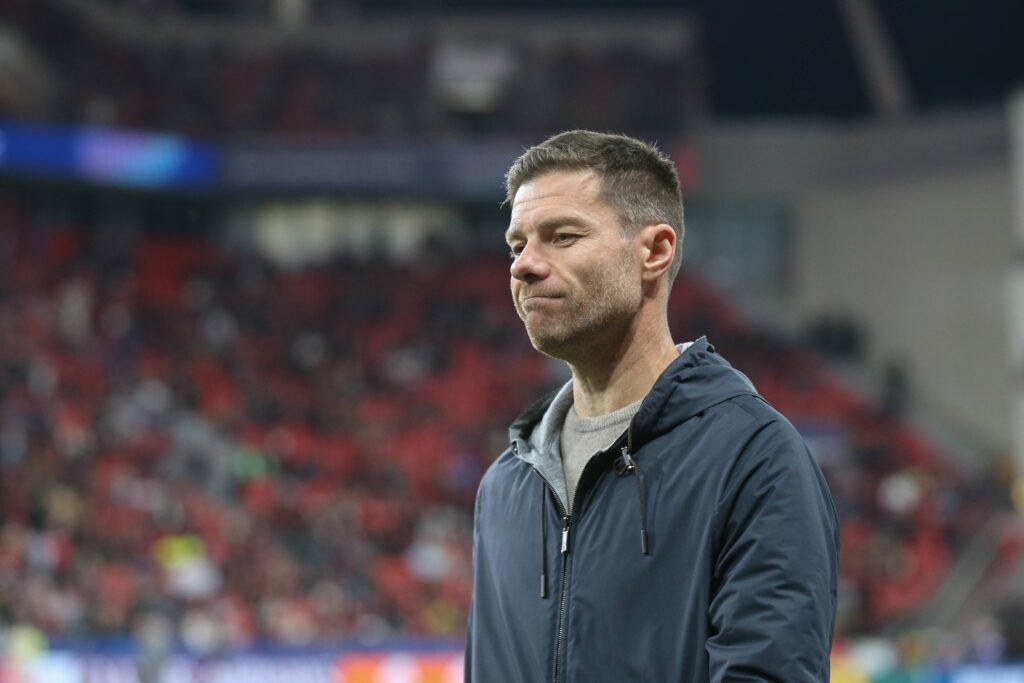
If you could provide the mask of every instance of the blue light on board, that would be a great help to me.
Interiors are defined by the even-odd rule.
[[[219,183],[219,153],[214,147],[171,135],[109,129],[48,126],[0,121],[0,171],[10,173],[69,180],[80,180],[127,187],[178,189],[210,189]]]

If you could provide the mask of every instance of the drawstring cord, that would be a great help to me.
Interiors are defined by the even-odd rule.
[[[546,524],[548,497],[545,483],[542,479],[540,483],[541,497],[541,516],[540,520],[541,524],[541,588],[540,595],[542,599],[546,599],[548,595],[547,566],[547,558],[546,551],[547,541]]]
[[[649,554],[649,546],[646,519],[646,505],[644,485],[641,473],[636,462],[629,453],[628,446],[623,446],[621,450],[624,467],[620,474],[632,473],[636,477],[640,522],[641,552],[645,555]]]

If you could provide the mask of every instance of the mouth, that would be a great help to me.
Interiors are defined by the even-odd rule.
[[[522,299],[518,305],[520,316],[525,322],[529,316],[546,316],[561,310],[561,305],[559,301],[562,297],[539,295],[532,295]]]
[[[525,307],[532,304],[540,304],[556,300],[562,298],[557,296],[535,295],[531,295],[520,299],[520,307]]]

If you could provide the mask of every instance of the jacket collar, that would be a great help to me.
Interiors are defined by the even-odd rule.
[[[639,410],[630,423],[628,444],[630,452],[636,452],[643,444],[672,429],[693,416],[721,402],[740,395],[758,395],[751,381],[719,355],[704,336],[689,345],[679,345],[680,355],[661,374],[643,401]],[[534,403],[511,424],[509,436],[513,453],[536,469],[552,488],[566,509],[568,497],[560,451],[560,435],[565,416],[574,401],[571,381]]]

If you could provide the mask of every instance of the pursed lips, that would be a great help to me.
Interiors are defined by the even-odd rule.
[[[551,300],[561,298],[560,296],[531,294],[527,296],[522,297],[520,301],[521,305],[526,303],[532,300]]]

